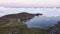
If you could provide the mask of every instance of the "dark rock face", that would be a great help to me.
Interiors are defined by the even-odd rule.
[[[51,30],[49,34],[58,34],[59,30],[58,32],[58,29],[52,29],[52,32]]]
[[[37,13],[36,16],[42,15],[43,14]]]
[[[52,26],[52,30],[47,34],[60,34],[60,21],[53,27]]]

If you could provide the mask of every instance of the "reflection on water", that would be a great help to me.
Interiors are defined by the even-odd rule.
[[[57,23],[60,19],[60,16],[55,17],[51,17],[39,16],[35,16],[35,17],[27,22],[25,23],[30,27],[41,27],[52,26]]]

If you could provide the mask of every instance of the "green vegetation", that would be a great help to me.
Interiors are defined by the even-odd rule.
[[[5,24],[9,23],[9,19],[0,19],[0,26]]]
[[[28,28],[27,25],[21,22],[18,22],[17,19],[8,19],[10,20],[6,20],[4,21],[4,25],[1,24],[0,29],[0,34],[49,34],[47,33],[51,30],[49,28],[47,29],[35,28]],[[8,21],[7,23],[5,22]],[[5,25],[5,23],[6,23],[6,24]]]
[[[48,29],[45,29],[37,28],[31,28],[30,30],[30,34],[49,34],[47,33],[51,30]]]

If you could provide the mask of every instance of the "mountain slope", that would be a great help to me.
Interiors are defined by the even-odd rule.
[[[43,15],[38,13],[39,14],[33,14],[25,12],[21,12],[23,13],[14,14],[6,15],[0,18],[24,18],[28,17],[33,18],[34,16]]]

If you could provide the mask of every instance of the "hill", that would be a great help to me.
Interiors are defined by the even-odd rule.
[[[21,22],[22,21],[29,19],[27,20],[32,19],[34,16],[43,15],[38,13],[37,14],[33,14],[25,12],[21,12],[23,13],[12,14],[6,15],[2,17],[0,17],[0,25],[2,25],[3,23],[3,25],[10,22],[13,18],[14,19],[18,20],[18,18]]]
[[[1,18],[24,18],[28,17],[33,18],[34,16],[43,15],[39,13],[35,14],[33,14],[25,12],[21,12],[23,13],[12,14],[6,15],[2,17],[0,17]]]

